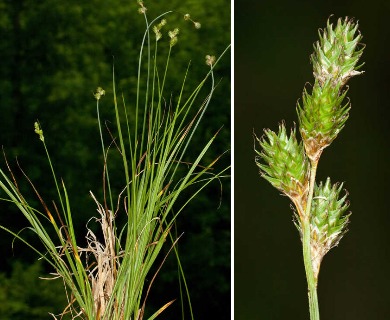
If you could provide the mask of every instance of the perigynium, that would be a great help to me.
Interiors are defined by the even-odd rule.
[[[316,183],[316,173],[319,160],[324,149],[330,145],[343,129],[349,115],[350,103],[346,98],[347,91],[346,84],[351,77],[363,73],[359,70],[362,65],[357,65],[365,47],[360,42],[362,37],[358,30],[358,24],[348,17],[344,19],[339,18],[335,27],[328,19],[326,29],[318,31],[320,40],[314,44],[314,53],[310,56],[313,67],[314,84],[311,88],[305,87],[303,93],[302,101],[297,104],[297,111],[302,142],[297,142],[295,126],[288,137],[284,123],[280,124],[278,134],[266,128],[263,138],[255,137],[259,144],[261,151],[255,150],[257,154],[256,163],[260,169],[260,174],[275,187],[291,199],[295,207],[295,224],[299,231],[303,247],[303,255],[308,287],[310,318],[316,320],[320,319],[317,294],[317,286],[320,267],[324,256],[331,248],[337,245],[344,234],[349,220],[347,193],[342,193],[343,184],[336,183],[332,184],[329,177],[325,182]]]
[[[146,302],[155,278],[166,257],[159,257],[163,246],[168,246],[167,251],[175,251],[185,292],[192,318],[192,310],[184,275],[175,246],[178,240],[171,231],[177,217],[197,194],[211,182],[224,176],[229,167],[217,171],[214,167],[219,158],[203,164],[204,156],[216,138],[218,130],[200,149],[199,154],[190,162],[186,159],[190,143],[211,100],[215,88],[214,69],[229,47],[217,58],[207,54],[208,71],[198,86],[189,94],[185,94],[186,78],[190,71],[186,70],[181,89],[175,100],[171,98],[172,88],[166,88],[166,79],[169,74],[171,52],[180,37],[179,28],[173,27],[168,33],[164,28],[168,23],[166,17],[172,12],[166,12],[149,23],[146,13],[147,9],[142,1],[138,1],[140,13],[144,15],[146,26],[139,57],[137,95],[131,103],[131,109],[123,102],[122,107],[118,102],[115,77],[113,71],[113,107],[115,115],[117,133],[108,147],[104,142],[99,109],[104,97],[109,94],[99,86],[94,93],[103,159],[103,198],[99,200],[91,190],[90,195],[97,208],[96,222],[100,225],[101,237],[88,227],[86,237],[86,246],[81,246],[77,240],[72,217],[75,207],[72,203],[64,182],[57,177],[45,142],[51,135],[45,135],[38,121],[34,125],[35,131],[44,147],[59,199],[51,205],[46,204],[31,180],[25,175],[43,206],[44,211],[31,207],[20,191],[14,174],[6,160],[7,171],[0,169],[0,186],[6,196],[1,199],[14,203],[29,222],[31,230],[38,236],[46,250],[41,251],[33,247],[20,236],[3,226],[1,228],[10,232],[29,246],[55,270],[54,276],[63,279],[69,304],[58,317],[69,316],[73,319],[115,320],[144,319]],[[119,153],[124,181],[123,190],[116,195],[111,186],[110,177],[111,153]],[[148,314],[148,319],[153,320],[174,301],[162,301],[162,306],[152,314]],[[160,66],[159,47],[165,46],[167,54],[165,62]],[[47,220],[57,237],[50,237],[46,228]],[[183,18],[193,23],[195,28],[200,28],[200,23],[193,21],[187,13]],[[198,103],[202,90],[208,91],[207,98]],[[125,217],[126,223],[117,225],[118,215]],[[130,119],[130,113],[135,113],[135,119]],[[191,188],[191,192],[182,192]]]

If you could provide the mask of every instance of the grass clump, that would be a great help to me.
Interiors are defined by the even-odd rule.
[[[73,215],[76,210],[67,191],[65,182],[57,177],[46,144],[43,130],[39,122],[34,123],[35,131],[44,147],[59,200],[50,205],[46,203],[28,176],[22,171],[38,197],[44,211],[32,207],[20,191],[15,175],[6,159],[7,170],[0,169],[0,186],[6,195],[2,200],[14,203],[29,222],[29,228],[39,238],[45,249],[37,249],[5,226],[0,227],[10,232],[29,246],[56,271],[53,275],[62,279],[65,285],[68,304],[65,310],[54,318],[68,317],[75,319],[154,319],[175,301],[163,301],[161,307],[149,315],[145,314],[146,301],[154,281],[166,257],[159,257],[164,245],[168,245],[168,252],[175,251],[185,292],[190,302],[188,290],[175,245],[179,239],[172,231],[176,218],[196,195],[211,182],[224,176],[228,169],[213,170],[219,157],[205,164],[202,160],[216,138],[218,131],[200,148],[200,152],[189,163],[188,152],[193,138],[211,100],[215,88],[214,69],[220,59],[229,47],[217,58],[208,54],[206,60],[209,70],[198,86],[187,94],[186,79],[190,69],[187,69],[177,97],[166,97],[172,93],[165,85],[170,69],[170,59],[173,48],[178,42],[180,34],[178,27],[166,32],[167,18],[172,12],[166,12],[150,22],[146,14],[147,9],[142,1],[138,1],[140,14],[145,18],[146,28],[140,51],[138,72],[137,93],[130,107],[126,105],[124,97],[117,94],[115,77],[113,72],[112,96],[116,122],[115,137],[110,130],[111,140],[110,144],[105,143],[99,109],[102,99],[109,94],[99,86],[94,93],[96,104],[103,160],[103,187],[101,200],[91,190],[90,195],[96,205],[98,214],[95,220],[100,227],[99,233],[88,227],[85,246],[81,245],[73,224]],[[110,176],[111,158],[115,153],[119,154],[124,180],[121,191],[116,194]],[[165,62],[161,65],[160,46],[167,52]],[[183,18],[192,22],[195,28],[199,28],[201,23],[193,21],[187,13]],[[117,224],[118,217],[125,217],[123,224]],[[54,231],[55,237],[48,232],[47,225]],[[198,103],[202,95],[207,98]],[[189,302],[189,308],[193,319],[193,313]],[[160,44],[164,38],[167,42]]]

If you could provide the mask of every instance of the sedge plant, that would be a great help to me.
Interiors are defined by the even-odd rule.
[[[255,149],[257,154],[256,163],[260,170],[260,174],[277,189],[290,198],[294,205],[295,224],[299,232],[303,248],[303,257],[308,287],[309,308],[311,320],[320,320],[317,292],[317,285],[321,262],[328,251],[337,245],[345,233],[350,216],[347,192],[342,193],[343,183],[332,183],[329,176],[325,182],[316,183],[316,173],[320,157],[324,149],[330,145],[343,128],[348,118],[350,109],[350,101],[345,97],[349,88],[345,85],[351,77],[361,74],[359,60],[363,52],[364,46],[360,42],[362,37],[358,29],[358,24],[348,18],[340,19],[335,26],[328,20],[326,28],[319,31],[319,40],[314,45],[314,52],[311,56],[311,62],[313,66],[314,84],[311,89],[304,88],[302,101],[297,104],[297,111],[299,122],[299,130],[302,140],[298,141],[295,126],[289,133],[282,121],[278,133],[266,129],[262,138],[255,137],[260,147],[259,151]]]
[[[166,12],[150,22],[146,14],[146,7],[142,1],[138,1],[139,11],[145,18],[146,28],[139,54],[137,95],[128,107],[123,96],[118,98],[114,73],[112,85],[113,101],[116,123],[116,136],[110,131],[112,141],[108,146],[105,142],[99,110],[103,98],[108,95],[102,87],[97,88],[94,94],[96,104],[103,160],[102,200],[90,191],[91,201],[95,202],[98,215],[94,218],[100,227],[100,236],[89,227],[85,237],[87,246],[81,246],[76,235],[72,217],[76,209],[68,193],[65,182],[59,179],[54,169],[45,140],[49,138],[44,132],[38,121],[33,125],[46,153],[58,198],[53,204],[47,204],[27,175],[22,171],[43,206],[43,210],[31,206],[21,192],[14,174],[6,158],[6,169],[0,169],[0,186],[5,195],[1,199],[15,205],[28,221],[30,229],[40,240],[45,250],[37,249],[5,226],[0,227],[14,235],[29,246],[54,269],[54,276],[63,279],[68,303],[66,309],[59,315],[51,315],[57,319],[67,317],[73,319],[103,320],[154,319],[175,301],[162,301],[160,308],[147,316],[145,312],[147,299],[155,278],[166,258],[161,252],[165,245],[168,252],[175,252],[186,298],[190,302],[189,292],[175,245],[180,237],[173,232],[176,218],[207,184],[226,176],[227,167],[218,170],[213,170],[219,158],[203,164],[204,157],[214,141],[219,130],[201,147],[198,155],[188,162],[188,152],[191,142],[211,100],[215,88],[214,69],[220,59],[229,47],[217,59],[209,54],[205,57],[209,69],[204,78],[194,90],[186,90],[187,69],[177,97],[171,97],[171,89],[166,87],[166,80],[169,74],[171,54],[178,42],[179,28],[167,29],[167,16],[174,13]],[[124,181],[121,191],[116,195],[110,181],[110,155],[115,152],[119,153]],[[165,46],[167,54],[163,64],[159,58],[159,46]],[[189,21],[198,29],[201,25],[186,14],[183,19]],[[117,224],[118,216],[125,217],[125,224]],[[193,319],[193,313],[189,302],[190,315]]]

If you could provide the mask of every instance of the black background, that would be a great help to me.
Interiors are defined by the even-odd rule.
[[[329,176],[334,181],[344,182],[349,194],[352,214],[348,232],[337,247],[326,254],[321,267],[318,289],[321,319],[352,320],[390,319],[389,286],[389,233],[390,221],[388,185],[390,174],[389,166],[390,146],[388,129],[389,115],[389,46],[390,36],[389,27],[390,1],[241,1],[235,3],[235,104],[234,109],[235,181],[235,320],[258,319],[308,319],[307,290],[299,235],[293,224],[289,201],[268,183],[259,177],[258,170],[254,162],[253,130],[260,136],[264,127],[276,130],[280,121],[284,119],[289,128],[297,121],[295,107],[306,82],[313,83],[312,67],[309,60],[313,44],[318,38],[318,29],[325,27],[328,17],[335,24],[338,17],[352,16],[358,21],[366,48],[362,57],[364,74],[350,80],[348,96],[351,100],[352,106],[350,117],[340,135],[329,148],[325,150],[320,161],[317,180],[324,180]]]

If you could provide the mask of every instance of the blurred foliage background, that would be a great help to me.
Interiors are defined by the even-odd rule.
[[[352,214],[348,232],[337,246],[325,256],[319,276],[319,299],[321,318],[337,320],[365,320],[390,318],[389,294],[387,289],[390,285],[388,271],[390,267],[389,234],[390,223],[388,185],[390,177],[389,106],[389,47],[390,29],[388,23],[390,5],[388,1],[257,1],[244,0],[236,3],[234,15],[235,23],[235,99],[234,103],[235,143],[235,320],[251,320],[308,319],[307,287],[302,258],[302,250],[298,232],[292,222],[292,214],[287,197],[281,197],[276,189],[259,176],[255,162],[253,131],[260,136],[264,127],[277,130],[279,122],[283,119],[290,128],[297,119],[295,108],[297,100],[301,98],[305,82],[313,83],[312,66],[308,57],[313,51],[312,45],[318,38],[318,28],[325,28],[328,17],[335,23],[338,17],[354,17],[358,21],[366,48],[362,57],[364,74],[351,80],[348,95],[352,104],[349,119],[340,135],[324,153],[319,163],[318,179],[323,180],[328,176],[334,181],[345,181],[344,187],[348,190]]]
[[[0,0],[0,86],[1,90],[0,111],[0,143],[14,169],[22,190],[30,196],[30,201],[38,207],[41,206],[15,164],[15,157],[48,203],[56,196],[42,145],[33,131],[33,122],[39,119],[58,175],[64,179],[72,202],[76,227],[81,239],[86,233],[85,223],[97,212],[88,190],[98,193],[102,183],[102,161],[96,114],[96,102],[92,94],[97,86],[102,86],[107,92],[101,103],[101,117],[112,129],[114,116],[112,97],[112,66],[114,61],[116,70],[117,87],[124,95],[130,110],[133,105],[137,72],[138,54],[145,28],[145,20],[137,12],[137,2],[128,0],[103,1],[49,0]],[[224,179],[222,192],[218,182],[206,189],[177,221],[178,233],[185,232],[179,243],[182,262],[190,289],[195,319],[217,318],[226,319],[230,317],[230,181]],[[150,20],[168,10],[178,11],[168,18],[168,29],[180,27],[179,42],[174,48],[171,64],[169,87],[174,94],[180,87],[188,63],[191,59],[188,88],[194,88],[208,71],[204,61],[206,54],[219,55],[230,42],[230,0],[207,1],[203,0],[171,0],[168,4],[158,1],[145,1]],[[50,268],[38,262],[36,254],[4,231],[0,234],[0,319],[50,319],[48,312],[61,312],[65,302],[61,282],[39,280],[38,276],[51,272]],[[194,150],[223,126],[218,138],[207,158],[211,161],[230,148],[230,53],[228,53],[216,70],[217,81],[221,80],[194,143]],[[163,267],[149,299],[151,309],[158,308],[168,301],[179,297],[176,260],[172,254]],[[0,224],[17,232],[26,226],[24,219],[13,207],[0,202]],[[176,301],[160,318],[165,319],[181,319],[180,302]],[[183,20],[184,13],[190,13],[192,18],[202,24],[201,30],[195,30],[192,24]],[[36,245],[34,235],[23,229],[21,235]],[[221,159],[220,167],[226,166],[231,162],[228,154]]]

